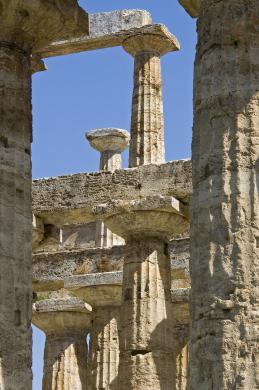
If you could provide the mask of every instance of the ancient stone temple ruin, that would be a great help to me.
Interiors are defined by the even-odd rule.
[[[178,39],[163,24],[154,24],[148,11],[133,10],[88,14],[79,7],[76,0],[49,1],[41,0],[0,0],[0,89],[1,93],[0,128],[0,209],[1,213],[0,256],[1,297],[0,302],[0,390],[31,390],[31,321],[46,334],[43,385],[43,390],[259,390],[259,306],[258,278],[259,264],[259,212],[258,208],[259,162],[259,0],[178,0],[189,14],[197,19],[198,40],[195,67],[192,160],[165,162],[161,56],[180,49]],[[85,140],[100,153],[100,171],[36,180],[31,184],[31,74],[45,69],[43,58],[121,45],[134,62],[132,110],[130,135],[126,130],[114,128],[88,130]],[[122,168],[121,153],[129,147],[129,168]]]

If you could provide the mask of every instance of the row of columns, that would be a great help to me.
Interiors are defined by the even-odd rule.
[[[127,247],[127,255],[125,259],[123,274],[122,302],[118,304],[112,290],[109,290],[109,299],[94,307],[92,315],[90,346],[88,365],[88,389],[135,389],[170,390],[174,383],[178,390],[184,390],[186,383],[176,378],[183,377],[180,373],[184,359],[179,357],[182,353],[177,346],[173,333],[175,323],[173,306],[170,293],[171,283],[170,261],[166,251],[167,240],[175,234],[180,234],[188,229],[187,219],[178,206],[172,208],[172,199],[169,207],[164,204],[148,205],[149,210],[143,213],[140,206],[138,211],[131,210],[131,215],[123,215],[116,210],[114,215],[107,218],[104,212],[101,217],[107,223],[98,222],[96,228],[97,246],[108,247],[116,244],[121,237],[125,238]],[[162,29],[154,28],[127,39],[122,46],[135,58],[134,83],[130,151],[130,166],[164,162],[164,129],[162,95],[162,83],[160,57],[167,52],[179,49],[175,38]],[[89,132],[86,136],[92,147],[101,152],[100,169],[112,171],[121,168],[121,152],[129,145],[129,136],[125,131],[118,129],[100,129]],[[89,296],[86,288],[78,296],[89,302]],[[78,385],[75,390],[84,388],[82,384]],[[44,363],[48,368],[48,362]]]

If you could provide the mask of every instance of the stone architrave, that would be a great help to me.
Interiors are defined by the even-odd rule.
[[[139,29],[138,33],[126,39],[123,43],[123,48],[134,57],[135,61],[134,72],[134,87],[132,103],[131,130],[131,137],[129,159],[129,166],[132,167],[147,164],[164,162],[164,119],[163,110],[162,87],[161,64],[160,58],[167,53],[178,50],[180,46],[176,38],[162,25],[154,25],[148,30],[144,29]]]
[[[46,334],[46,339],[44,357],[44,361],[43,390],[87,390],[87,352],[86,337],[91,325],[91,308],[81,301],[76,298],[58,298],[56,299],[49,299],[36,302],[33,306],[33,323]]]
[[[120,360],[118,380],[118,388],[128,390],[170,390],[176,381],[173,326],[174,322],[173,306],[170,291],[171,286],[170,265],[167,250],[167,240],[173,236],[187,231],[189,227],[184,208],[175,198],[151,197],[142,200],[129,202],[121,201],[116,201],[97,207],[94,211],[103,217],[105,222],[110,229],[125,238],[127,247],[123,270],[123,282],[121,320],[120,353]]]
[[[250,390],[259,388],[259,275],[258,271],[259,263],[259,125],[259,0],[239,0],[200,0],[200,12],[198,22],[198,41],[195,65],[194,122],[192,150],[193,174],[193,194],[191,212],[191,259],[190,263],[192,284],[191,305],[192,320],[190,350],[190,390],[204,389],[209,390],[225,390],[229,389]]]
[[[71,291],[78,297],[89,303],[93,308],[92,323],[90,337],[90,345],[88,369],[88,374],[89,380],[88,385],[90,390],[118,390],[117,386],[120,348],[119,347],[119,334],[122,282],[122,276],[121,272],[106,272],[99,274],[94,274],[75,276],[68,278],[65,284],[65,288]]]
[[[1,276],[0,307],[0,356],[0,387],[6,390],[15,389],[24,389],[29,390],[31,386],[31,303],[32,291],[31,268],[31,249],[32,245],[31,230],[31,153],[32,131],[31,98],[31,56],[35,51],[57,39],[73,36],[88,32],[88,16],[78,5],[76,0],[52,1],[38,0],[34,1],[0,0],[0,90],[1,100],[0,123],[0,180],[1,184],[0,199],[0,215],[1,223],[0,246],[0,272]]]
[[[121,155],[124,150],[129,146],[129,142],[130,138],[129,133],[125,130],[120,129],[116,128],[106,128],[104,129],[98,129],[90,131],[86,133],[86,137],[92,147],[96,150],[100,152],[100,171],[106,171],[113,172],[118,169],[122,169],[122,159]],[[111,232],[104,224],[102,221],[96,221],[96,247],[107,248],[117,245],[123,244],[124,241],[119,237]]]

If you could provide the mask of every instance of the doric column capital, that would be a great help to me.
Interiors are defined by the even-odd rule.
[[[128,240],[132,237],[138,236],[142,238],[147,237],[158,237],[166,241],[184,233],[189,229],[188,213],[184,205],[178,200],[173,197],[154,196],[133,201],[114,200],[109,203],[100,205],[94,208],[94,212],[102,218],[107,226],[118,235]]]
[[[76,0],[51,1],[39,0],[34,1],[28,0],[23,0],[21,3],[16,0],[0,1],[1,28],[0,33],[0,44],[6,42],[16,43],[20,48],[33,51],[43,47],[55,40],[63,39],[84,34],[88,34],[89,30],[89,25],[88,16],[78,4]]]
[[[86,133],[86,138],[94,149],[100,152],[113,151],[119,152],[121,153],[128,147],[129,143],[130,137],[129,133],[125,130],[116,128],[105,128],[99,129],[92,130]]]
[[[148,52],[155,53],[160,56],[165,55],[166,53],[179,50],[180,45],[176,37],[170,33],[166,27],[162,25],[150,25],[152,26],[145,27],[138,29],[135,34],[126,38],[123,44],[123,49],[130,54],[135,57],[137,55],[144,52]]]
[[[56,298],[54,299],[48,299],[37,302],[33,304],[33,323],[45,333],[48,335],[51,334],[59,335],[72,333],[73,334],[78,333],[85,334],[89,331],[91,322],[91,306],[76,298]]]
[[[98,307],[115,306],[121,306],[121,294],[122,276],[122,272],[118,271],[114,272],[106,272],[91,274],[79,275],[75,275],[70,277],[65,280],[65,286],[66,290],[72,291],[74,295],[88,303],[94,308]]]

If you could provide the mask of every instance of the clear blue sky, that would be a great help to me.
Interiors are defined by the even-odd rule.
[[[33,105],[34,139],[32,151],[33,178],[47,177],[82,172],[94,171],[98,170],[99,158],[98,153],[91,149],[84,137],[85,132],[91,129],[105,127],[117,127],[130,130],[130,121],[133,67],[133,59],[120,48],[114,48],[49,59],[46,60],[48,71],[33,75]],[[192,107],[193,66],[196,40],[196,23],[188,15],[176,0],[79,0],[80,5],[90,13],[123,9],[145,9],[151,12],[154,22],[165,24],[181,43],[181,51],[166,55],[162,60],[164,97],[166,160],[189,158],[191,151]],[[44,338],[43,334],[34,328],[33,347],[33,371],[34,377],[33,390],[41,390]],[[124,159],[124,166],[127,167],[127,155]]]

